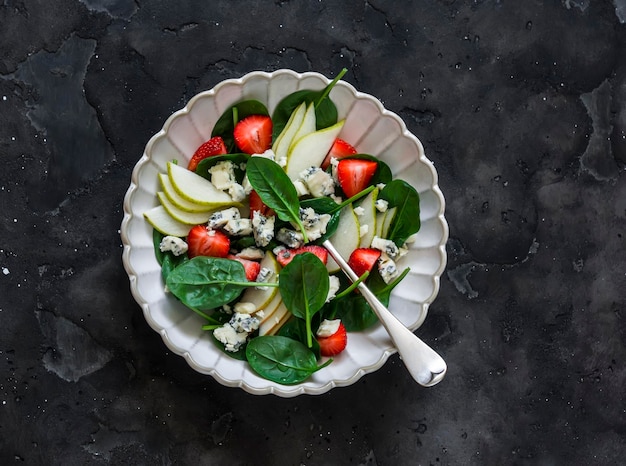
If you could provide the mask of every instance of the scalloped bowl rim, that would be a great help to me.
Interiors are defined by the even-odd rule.
[[[145,318],[151,328],[160,334],[167,347],[176,354],[182,356],[193,369],[200,373],[210,375],[223,385],[230,387],[238,387],[249,393],[256,395],[272,394],[287,398],[303,394],[318,395],[325,393],[335,387],[352,385],[364,375],[375,371],[382,367],[390,356],[397,352],[391,343],[383,349],[379,359],[372,364],[356,368],[355,373],[346,379],[332,379],[323,384],[312,386],[303,383],[295,385],[279,385],[267,380],[266,386],[255,386],[242,379],[231,379],[221,374],[214,368],[204,366],[196,362],[188,349],[179,347],[169,338],[167,329],[159,325],[151,316],[150,304],[138,289],[138,274],[131,261],[132,239],[129,230],[129,224],[135,217],[132,212],[133,195],[139,188],[138,178],[144,164],[150,160],[150,152],[157,141],[166,136],[172,124],[180,118],[189,114],[197,102],[205,97],[218,95],[222,88],[232,85],[244,86],[249,81],[261,78],[269,81],[279,76],[288,76],[298,81],[313,77],[328,84],[331,80],[318,72],[309,72],[299,73],[285,68],[273,72],[253,71],[239,78],[226,79],[215,85],[212,89],[200,92],[192,97],[184,107],[170,115],[166,120],[161,130],[154,134],[147,143],[143,154],[133,169],[130,184],[124,198],[124,214],[120,231],[123,247],[122,257],[124,267],[129,277],[131,293],[141,308]],[[420,303],[422,310],[420,318],[407,327],[413,331],[421,325],[426,317],[429,305],[433,302],[439,292],[440,278],[447,264],[447,256],[445,248],[449,233],[447,222],[444,217],[445,200],[438,184],[438,176],[433,164],[425,155],[422,145],[418,138],[408,130],[403,120],[395,113],[386,109],[376,97],[356,90],[351,84],[345,81],[339,81],[335,87],[341,87],[349,91],[356,100],[366,100],[376,106],[381,116],[393,119],[400,126],[400,136],[412,140],[419,147],[419,160],[425,168],[429,169],[433,181],[429,190],[433,192],[439,203],[439,209],[435,216],[442,230],[441,237],[437,246],[440,261],[439,266],[432,274],[433,291],[429,297]]]

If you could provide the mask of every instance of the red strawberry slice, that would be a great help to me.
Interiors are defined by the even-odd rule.
[[[366,272],[370,272],[376,264],[381,255],[381,251],[373,248],[356,248],[351,254],[348,261],[348,264],[356,274],[358,276],[362,275]]]
[[[233,136],[236,144],[242,152],[249,154],[261,154],[271,147],[272,137],[272,121],[269,116],[261,115],[250,115],[237,123],[234,129]]]
[[[255,281],[260,271],[261,267],[260,263],[256,262],[252,260],[245,259],[232,254],[228,254],[226,258],[240,262],[244,266],[245,274],[246,272],[246,277],[248,281]]]
[[[194,172],[200,161],[208,157],[219,155],[227,153],[227,149],[223,140],[220,136],[215,136],[204,143],[198,148],[190,160],[188,165],[188,169]]]
[[[266,216],[273,215],[273,210],[263,203],[263,202],[256,191],[252,190],[249,196],[250,218],[252,218],[254,211],[259,211],[262,215]]]
[[[342,189],[347,197],[351,197],[363,190],[368,186],[377,169],[378,165],[376,161],[363,159],[344,159],[339,161],[337,168],[337,178]]]
[[[344,350],[347,345],[347,332],[345,326],[340,321],[338,330],[333,334],[327,337],[317,337],[317,341],[320,347],[320,354],[323,356],[335,356]]]
[[[296,254],[301,254],[307,252],[313,253],[326,265],[328,258],[328,251],[324,247],[316,245],[306,245],[299,248],[294,249],[290,249],[286,248],[280,251],[276,256],[277,261],[281,266],[285,266],[292,261]]]
[[[220,231],[208,229],[205,225],[197,225],[191,229],[187,237],[188,249],[187,253],[189,258],[200,256],[220,257],[224,258],[229,254],[230,246],[230,239],[226,234]]]
[[[330,164],[332,158],[341,159],[353,155],[357,154],[357,150],[350,144],[342,139],[337,138],[334,142],[330,150],[321,165],[321,168],[325,170]]]

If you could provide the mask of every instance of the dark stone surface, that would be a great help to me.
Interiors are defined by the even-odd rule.
[[[0,6],[0,273],[0,464],[288,464],[292,465],[621,464],[626,453],[626,181],[626,1],[502,1],[259,1],[3,0]],[[256,397],[194,372],[182,358],[168,352],[133,300],[121,261],[120,227],[123,196],[146,141],[195,93],[253,70],[315,70],[332,77],[343,66],[349,69],[345,79],[399,113],[422,142],[438,170],[450,224],[449,259],[440,294],[418,334],[445,355],[450,371],[442,384],[428,390],[415,385],[395,355],[382,369],[349,386],[318,397]]]

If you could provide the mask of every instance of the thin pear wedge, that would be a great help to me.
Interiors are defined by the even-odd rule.
[[[306,102],[302,102],[292,113],[287,123],[273,145],[273,149],[276,161],[287,160],[288,150],[292,142],[293,138],[301,124],[306,112]]]
[[[217,189],[210,181],[195,173],[172,162],[168,162],[168,176],[176,192],[183,198],[193,203],[212,208],[218,208],[237,204],[228,193]]]
[[[282,300],[277,309],[272,313],[270,317],[262,321],[259,327],[259,336],[265,335],[274,330],[274,334],[278,329],[278,328],[275,329],[281,322],[285,317],[286,314],[290,313],[283,301]]]
[[[166,195],[170,202],[183,211],[192,212],[206,212],[213,209],[209,206],[197,204],[181,197],[174,188],[167,174],[159,173],[159,178],[164,194]]]
[[[378,196],[378,188],[375,188],[358,204],[364,210],[363,214],[359,216],[360,230],[365,226],[367,231],[361,236],[359,247],[370,247],[372,240],[376,234],[377,226],[377,212],[375,204]]]
[[[250,287],[246,288],[241,298],[241,302],[246,302],[254,304],[256,308],[255,312],[261,310],[265,313],[268,313],[272,311],[270,304],[279,292],[277,287],[269,286],[264,288]],[[278,276],[280,267],[274,255],[271,251],[267,251],[260,263],[261,269],[265,268],[271,271],[272,273],[267,283],[276,283],[278,280]]]
[[[286,172],[291,180],[295,180],[299,178],[301,172],[312,166],[319,167],[323,161],[343,127],[345,121],[342,120],[334,125],[314,132],[300,138],[290,150],[287,159]]]
[[[180,237],[184,237],[187,236],[192,226],[177,221],[170,216],[162,205],[153,208],[144,213],[144,216],[150,225],[162,234]]]
[[[387,238],[390,226],[395,216],[396,211],[396,207],[392,207],[385,212],[385,216],[383,222],[380,232],[381,233],[380,237],[385,238]]]
[[[307,108],[304,116],[301,123],[298,128],[292,139],[289,147],[289,151],[291,151],[295,145],[301,138],[310,134],[316,131],[316,120],[315,107],[312,102]]]
[[[349,258],[353,250],[358,249],[360,242],[360,235],[359,237],[360,227],[359,220],[350,204],[342,209],[340,215],[337,229],[331,238],[333,244],[343,257]],[[339,265],[329,256],[326,267],[330,274],[340,270]]]
[[[205,212],[190,212],[182,210],[172,203],[166,195],[162,192],[157,192],[157,197],[168,214],[175,220],[181,223],[193,226],[207,223],[209,218],[214,211],[213,210]]]

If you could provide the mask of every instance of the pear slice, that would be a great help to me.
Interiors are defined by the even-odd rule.
[[[144,216],[149,223],[158,231],[166,236],[168,235],[180,237],[186,237],[192,227],[191,225],[184,224],[174,219],[170,216],[162,205],[158,206],[153,208],[144,213]]]
[[[195,173],[172,162],[168,162],[168,176],[176,192],[183,198],[190,202],[211,208],[218,208],[236,204],[228,193],[217,189],[210,181]]]
[[[383,238],[382,231],[384,220],[386,215],[386,211],[384,212],[376,212],[376,224],[375,235],[379,237]]]
[[[367,231],[360,239],[359,247],[370,247],[372,240],[376,234],[377,222],[377,212],[375,204],[378,196],[378,188],[374,188],[359,204],[359,207],[363,208],[364,212],[358,219],[360,224],[360,230],[364,225],[367,226]]]
[[[180,196],[174,188],[167,174],[159,173],[159,178],[164,194],[166,195],[170,202],[180,209],[187,212],[205,212],[211,210],[210,206],[201,205],[187,200]]]
[[[283,301],[282,300],[277,309],[272,313],[270,317],[262,321],[259,327],[259,334],[260,336],[268,334],[268,332],[272,331],[281,321],[285,316],[285,315],[290,313]],[[274,332],[278,330],[277,327]]]
[[[214,211],[213,210],[204,212],[190,212],[182,210],[172,203],[166,195],[162,192],[157,192],[157,197],[168,214],[175,220],[181,223],[191,225],[207,224],[209,218]]]
[[[284,313],[283,317],[270,329],[268,330],[266,334],[269,335],[275,335],[283,326],[287,321],[293,317],[292,313],[288,311],[288,312]]]
[[[360,227],[359,220],[350,204],[342,209],[340,215],[337,229],[330,239],[332,243],[343,258],[347,261],[354,250],[359,247],[360,241]],[[341,269],[338,265],[330,256],[326,266],[330,274]]]
[[[290,146],[294,136],[298,130],[306,113],[306,103],[302,102],[292,113],[288,121],[273,145],[273,150],[275,154],[275,159],[278,161],[287,159],[288,150]]]
[[[268,287],[261,289],[254,287],[248,287],[244,292],[241,299],[241,302],[248,302],[254,304],[256,308],[255,312],[261,310],[266,314],[274,310],[275,308],[270,309],[270,304],[277,294],[279,294],[277,287]],[[271,251],[266,251],[264,258],[260,261],[261,268],[268,268],[272,273],[267,283],[276,283],[278,280],[278,275],[280,267],[274,255]],[[276,308],[278,303],[276,303]]]
[[[380,233],[380,237],[382,238],[386,238],[388,237],[388,233],[392,222],[395,216],[396,211],[396,207],[392,207],[385,212],[385,216],[382,227]]]
[[[291,151],[297,142],[303,137],[316,131],[316,120],[315,107],[312,102],[307,108],[304,116],[300,125],[292,138],[289,148],[289,151]]]
[[[319,167],[323,161],[343,127],[345,121],[343,119],[334,125],[314,132],[306,135],[299,139],[290,149],[287,159],[286,172],[290,179],[294,180],[298,179],[301,172],[312,166]]]

